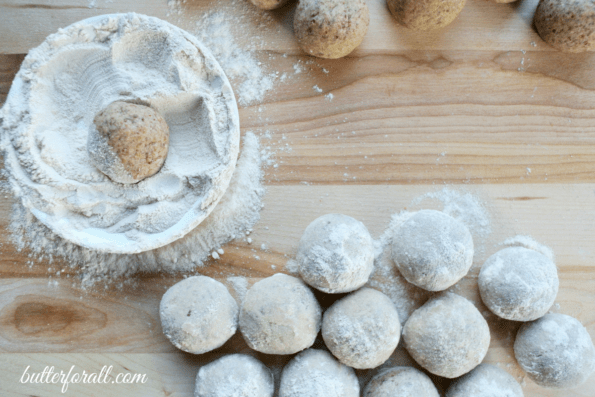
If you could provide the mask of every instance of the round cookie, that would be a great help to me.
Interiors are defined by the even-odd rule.
[[[255,283],[247,292],[243,301],[239,319],[240,330],[249,347],[260,352],[270,354],[292,354],[310,347],[313,343],[320,329],[321,319],[321,309],[312,292],[302,281],[294,277],[279,273]]]
[[[250,0],[251,3],[257,7],[263,10],[271,10],[279,8],[286,4],[288,0]]]
[[[382,371],[375,376],[371,380],[364,389],[363,397],[441,397],[430,378],[422,372],[412,367],[393,367]]]
[[[353,369],[346,366],[340,363],[336,360],[326,351],[314,349],[309,349],[297,355],[297,356],[290,361],[282,371],[279,392],[279,397],[311,397],[315,396],[334,397],[359,397],[360,393],[360,389],[358,380]]]
[[[490,334],[488,324],[473,304],[466,299],[453,293],[444,293],[432,298],[410,316],[403,329],[403,337],[406,349],[417,363],[433,374],[448,378],[456,378],[468,372],[477,366],[484,358],[488,350],[490,342]]]
[[[577,320],[567,315],[550,313],[535,321],[523,324],[519,330],[514,345],[515,357],[522,368],[533,381],[539,385],[546,388],[564,389],[577,387],[583,384],[595,370],[595,348],[592,340],[586,328]]]
[[[508,247],[497,252],[488,258],[482,267],[478,279],[479,290],[483,301],[492,312],[502,318],[517,321],[532,321],[546,314],[554,302],[557,295],[559,283],[556,265],[544,255],[536,251],[522,247]]]
[[[374,265],[374,250],[373,241],[366,227],[360,222],[348,216],[339,214],[327,214],[316,219],[307,227],[299,243],[296,259],[299,264],[299,270],[301,278],[312,287],[327,293],[342,293],[354,291],[364,285],[368,280]]]
[[[324,314],[322,324],[322,336],[328,348],[337,359],[344,364],[357,369],[365,369],[378,367],[388,359],[398,345],[401,328],[397,311],[391,300],[383,293],[371,288],[363,288],[335,302]]]
[[[365,0],[300,0],[294,16],[294,30],[299,46],[307,53],[317,57],[334,59],[346,56],[361,44],[366,34],[369,23],[369,11]]]
[[[539,34],[543,40],[555,48],[561,51],[575,53],[589,51],[595,49],[595,2],[588,0],[541,0],[539,3],[535,13],[534,20],[535,25]]]
[[[173,345],[182,350],[190,353],[201,354],[220,347],[236,333],[238,322],[238,305],[225,286],[221,283],[211,278],[204,276],[193,276],[185,279],[170,287],[163,296],[160,303],[160,315],[163,332]]]
[[[523,397],[524,395],[520,384],[507,372],[495,366],[488,364],[480,364],[476,368],[453,383],[446,392],[446,397]]]
[[[112,103],[96,115],[90,129],[87,139],[87,150],[92,163],[101,171],[115,182],[124,183],[136,183],[158,172],[164,163],[167,156],[169,145],[169,129],[167,123],[158,112],[147,106],[118,101]]]
[[[197,374],[195,386],[194,397],[230,397],[234,396],[251,397],[272,397],[274,393],[274,382],[272,374],[265,365],[254,357],[242,354],[234,354],[225,356],[206,365],[201,367]]]
[[[474,246],[472,237],[466,226],[460,221],[442,212],[433,210],[421,210],[410,217],[399,227],[395,231],[392,237],[392,258],[403,277],[412,284],[429,291],[439,291],[444,290],[453,285],[466,275],[473,263]]]
[[[390,11],[396,20],[403,25],[410,29],[422,31],[435,29],[447,26],[456,18],[465,6],[466,0],[387,0],[387,4]]]

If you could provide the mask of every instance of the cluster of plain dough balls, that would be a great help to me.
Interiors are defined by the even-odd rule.
[[[224,285],[206,276],[190,277],[172,286],[163,296],[160,309],[163,331],[175,346],[190,353],[201,354],[222,346],[238,329],[249,347],[260,353],[282,355],[297,354],[286,366],[281,374],[279,397],[359,397],[361,388],[353,369],[373,369],[385,364],[395,350],[402,336],[405,348],[419,365],[431,374],[455,380],[447,390],[446,397],[523,397],[522,389],[515,379],[504,370],[482,363],[490,346],[490,332],[487,322],[475,306],[462,296],[446,291],[468,273],[473,262],[474,248],[472,236],[464,223],[440,211],[422,210],[406,214],[390,233],[390,249],[394,265],[409,282],[423,289],[438,292],[411,314],[402,327],[395,304],[384,293],[366,286],[374,267],[375,247],[369,232],[362,223],[346,215],[328,214],[315,219],[306,229],[299,243],[296,258],[300,278],[278,273],[254,283],[239,306]],[[513,347],[518,363],[537,384],[549,388],[572,388],[581,385],[595,370],[595,347],[586,329],[574,318],[560,314],[547,314],[557,295],[559,282],[556,267],[548,252],[537,247],[511,246],[500,250],[486,260],[479,273],[478,284],[482,300],[493,313],[504,319],[523,322]],[[236,354],[223,357],[201,368],[196,379],[195,397],[229,397],[237,395],[249,397],[272,397],[274,390],[273,376],[263,363],[250,356]],[[364,397],[439,397],[438,392],[428,375],[411,367],[383,368],[363,389]],[[323,313],[312,288],[328,294],[345,293]],[[311,348],[320,332],[328,351]]]

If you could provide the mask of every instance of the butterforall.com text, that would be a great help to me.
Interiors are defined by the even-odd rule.
[[[120,373],[112,375],[113,366],[104,366],[99,373],[95,372],[88,372],[84,370],[81,372],[76,370],[73,364],[68,372],[61,370],[58,373],[53,366],[46,366],[42,372],[32,372],[29,365],[26,367],[20,379],[20,383],[24,384],[28,383],[33,384],[62,384],[61,392],[66,393],[70,384],[76,384],[80,383],[87,384],[128,384],[141,383],[143,384],[147,382],[147,374]]]

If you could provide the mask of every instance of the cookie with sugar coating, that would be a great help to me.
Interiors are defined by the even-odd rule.
[[[370,19],[369,12],[365,0],[300,0],[294,16],[294,30],[299,46],[307,53],[317,57],[334,59],[346,56],[361,44],[367,32]]]
[[[328,214],[315,219],[306,229],[300,240],[296,257],[301,278],[311,286],[326,293],[343,293],[353,291],[363,286],[368,280],[373,269],[374,257],[374,247],[372,238],[367,229],[362,223],[351,217],[340,214]]]
[[[507,372],[493,365],[487,364],[481,364],[473,370],[455,381],[448,389],[446,393],[446,397],[523,397],[524,395],[521,387],[514,377]]]
[[[592,340],[587,330],[577,319],[564,314],[550,313],[534,321],[523,324],[519,330],[514,345],[515,357],[522,368],[533,381],[542,387],[557,389],[570,389],[583,385],[595,371],[595,348]]]
[[[422,372],[412,367],[392,367],[381,371],[375,376],[371,380],[366,386],[362,397],[441,397],[430,378]]]
[[[313,343],[320,329],[321,321],[321,309],[313,293],[301,279],[279,273],[256,282],[247,292],[242,303],[239,319],[240,330],[244,339],[250,348],[263,353],[272,354],[293,354],[310,347]]]
[[[487,353],[490,342],[490,333],[488,324],[473,304],[463,297],[453,293],[446,292],[432,298],[410,316],[403,329],[403,337],[406,349],[417,363],[433,374],[448,378],[456,378],[470,371],[480,363]]]

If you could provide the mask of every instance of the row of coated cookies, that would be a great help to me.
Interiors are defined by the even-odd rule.
[[[367,32],[370,19],[369,12],[365,0],[300,0],[294,16],[294,31],[300,47],[309,54],[317,57],[334,59],[346,56],[361,44]],[[591,50],[595,47],[595,4],[589,0],[573,0],[569,1],[549,0],[540,0],[534,18],[535,25],[540,36],[549,44],[559,50],[567,52],[581,52]],[[388,9],[397,21],[409,29],[421,31],[441,28],[450,24],[464,8],[467,0],[387,0]],[[279,8],[289,0],[249,0],[260,9],[269,10]],[[517,0],[492,0],[498,3],[509,3]]]

